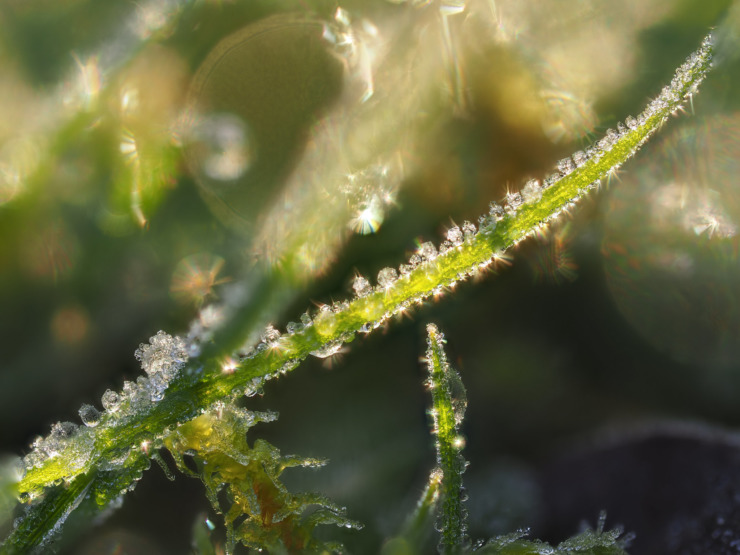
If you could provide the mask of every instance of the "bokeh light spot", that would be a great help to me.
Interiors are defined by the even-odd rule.
[[[740,196],[738,185],[740,169],[740,114],[728,117],[712,118],[685,125],[662,143],[652,155],[652,161],[637,175],[624,177],[625,183],[612,190],[606,217],[603,251],[607,282],[618,309],[646,341],[675,360],[707,367],[730,367],[740,364],[740,259],[738,252],[737,226],[740,221]]]

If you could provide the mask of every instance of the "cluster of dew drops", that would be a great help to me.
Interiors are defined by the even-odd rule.
[[[376,292],[387,292],[417,268],[432,263],[449,251],[460,248],[478,233],[491,233],[499,221],[515,214],[522,206],[539,201],[546,190],[577,169],[592,161],[597,161],[608,152],[624,137],[644,126],[650,118],[662,114],[664,119],[682,108],[682,103],[693,96],[711,64],[712,35],[708,35],[700,46],[676,72],[672,80],[638,117],[628,117],[614,129],[607,130],[604,137],[589,147],[558,162],[556,171],[542,180],[530,179],[520,191],[508,193],[501,203],[491,203],[488,213],[479,219],[478,226],[468,221],[447,230],[445,239],[438,248],[431,242],[425,242],[398,269],[387,267],[380,270],[377,276],[377,286],[373,287],[368,279],[360,275],[354,278],[352,285],[356,298],[366,297]],[[200,354],[200,345],[209,340],[227,308],[212,306],[203,309],[199,319],[195,321],[185,339],[160,331],[150,338],[149,344],[141,344],[134,354],[147,375],[136,378],[136,382],[125,381],[121,393],[107,390],[100,399],[105,412],[116,415],[117,419],[133,418],[143,410],[162,399],[168,386],[190,358]],[[22,461],[23,471],[40,466],[48,459],[57,456],[64,450],[73,467],[83,468],[94,450],[94,429],[101,421],[103,414],[92,405],[85,404],[78,410],[83,427],[68,421],[55,423],[47,437],[39,436],[33,440],[30,451]],[[307,312],[302,315],[299,322],[288,322],[285,335],[269,324],[256,345],[247,345],[236,353],[236,360],[225,364],[224,371],[235,370],[239,363],[269,349],[278,348],[285,339],[314,325],[321,334],[330,338],[318,349],[311,352],[314,357],[327,358],[337,353],[351,336],[332,337],[332,322],[336,328],[335,315],[347,309],[351,303],[346,300],[320,307],[313,317]],[[415,302],[420,302],[424,295],[406,301],[362,327],[359,331],[367,333],[380,326],[386,319],[407,309]],[[290,370],[300,362],[293,358],[273,375],[255,378],[243,391],[248,397],[257,394],[266,380]],[[600,186],[596,180],[579,192],[573,202],[590,189]],[[457,277],[463,279],[476,273],[477,268]]]

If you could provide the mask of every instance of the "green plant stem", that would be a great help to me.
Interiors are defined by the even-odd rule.
[[[461,414],[456,414],[456,409],[453,403],[452,390],[452,381],[458,377],[453,375],[454,371],[448,364],[444,350],[444,338],[435,325],[427,325],[428,340],[427,361],[429,376],[428,384],[432,395],[432,411],[438,467],[442,474],[441,481],[442,502],[438,517],[438,528],[442,534],[439,544],[440,552],[446,554],[453,553],[462,548],[465,539],[466,517],[461,498],[463,491],[462,475],[465,471],[466,463],[460,452],[465,443],[458,432],[458,426],[462,419],[463,406],[456,408]]]

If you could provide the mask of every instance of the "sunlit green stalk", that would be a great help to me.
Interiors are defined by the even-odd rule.
[[[464,390],[455,370],[450,367],[444,349],[445,339],[434,324],[429,324],[427,328],[428,338],[427,361],[429,376],[427,384],[431,391],[432,401],[433,432],[436,437],[435,442],[438,468],[441,474],[441,490],[442,500],[437,519],[437,527],[441,534],[439,545],[440,552],[444,554],[454,553],[462,547],[465,539],[466,525],[466,515],[463,506],[463,487],[462,476],[467,464],[460,453],[465,443],[459,431],[466,403],[464,399],[453,399],[453,386],[458,383],[458,394],[464,395]]]

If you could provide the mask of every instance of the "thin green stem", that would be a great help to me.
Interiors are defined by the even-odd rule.
[[[458,376],[448,363],[444,349],[445,338],[434,325],[427,325],[428,340],[427,361],[429,376],[427,383],[430,388],[433,402],[431,412],[434,421],[433,432],[436,437],[437,462],[441,475],[441,490],[442,500],[438,518],[438,528],[441,533],[439,548],[440,552],[446,554],[453,553],[462,548],[465,539],[466,523],[466,515],[463,506],[463,489],[462,476],[467,464],[460,453],[465,443],[459,431],[465,407],[464,390]],[[453,399],[453,391],[457,383],[458,394],[463,398]]]

